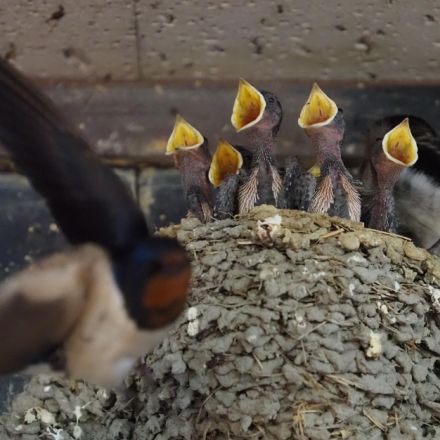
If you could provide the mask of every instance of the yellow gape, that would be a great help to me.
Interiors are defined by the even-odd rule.
[[[217,188],[227,176],[237,174],[241,168],[243,163],[242,156],[230,143],[223,139],[220,139],[219,143],[213,156],[210,167],[208,177],[213,186]]]
[[[298,123],[301,128],[321,127],[330,123],[337,114],[338,110],[336,103],[325,94],[318,85],[317,83],[314,83],[310,94],[307,100],[301,111]]]
[[[384,153],[388,159],[402,166],[407,167],[414,165],[418,158],[418,149],[417,144],[411,132],[409,124],[409,119],[405,118],[401,123],[385,134],[382,143]]]
[[[204,139],[200,132],[191,125],[186,121],[179,115],[177,114],[174,127],[172,132],[168,140],[166,148],[166,155],[171,155],[180,150],[186,150],[195,149],[199,147],[204,143]]]
[[[237,132],[244,130],[258,123],[262,117],[266,106],[266,102],[262,94],[253,86],[243,79],[240,79],[238,91],[234,102],[231,120],[232,124]]]

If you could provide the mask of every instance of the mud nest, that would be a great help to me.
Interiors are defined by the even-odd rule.
[[[17,396],[0,427],[0,438],[34,439],[39,435],[60,439],[144,439],[153,440],[209,439],[216,440],[239,439],[440,439],[440,261],[401,237],[364,229],[362,225],[339,219],[262,206],[238,220],[219,221],[203,225],[193,219],[186,219],[180,225],[161,231],[166,235],[176,236],[187,247],[194,260],[194,282],[189,307],[165,341],[145,359],[150,374],[135,373],[126,381],[130,396],[95,390],[79,382],[69,389],[62,380],[49,377],[34,378],[23,393]]]

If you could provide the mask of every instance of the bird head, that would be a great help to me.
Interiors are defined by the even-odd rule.
[[[312,89],[306,102],[301,111],[298,123],[301,128],[313,128],[325,126],[332,122],[338,113],[338,109],[336,103],[324,93],[317,83],[313,83]]]
[[[375,168],[379,179],[383,181],[390,181],[390,183],[395,181],[403,168],[409,167],[415,164],[418,158],[418,149],[416,141],[413,136],[409,124],[409,119],[406,118],[393,128],[385,133],[385,135],[376,139],[376,148],[374,148],[371,159],[373,167]]]
[[[168,155],[175,155],[180,152],[193,152],[197,150],[205,143],[205,139],[199,131],[185,120],[179,113],[176,118],[173,130],[167,142],[165,154]]]
[[[212,159],[208,175],[210,181],[215,188],[219,187],[222,182],[229,176],[238,174],[243,164],[243,159],[241,153],[236,149],[227,141],[221,138]]]
[[[249,83],[243,79],[240,79],[237,94],[234,102],[231,120],[233,126],[237,132],[248,130],[252,127],[261,130],[272,130],[273,135],[276,135],[280,127],[282,116],[282,108],[280,103],[276,96],[270,92],[260,91]]]
[[[410,167],[417,161],[418,155],[417,143],[412,135],[409,123],[409,118],[405,118],[402,122],[386,133],[382,141],[382,149],[387,159],[403,167]]]
[[[341,142],[343,138],[345,129],[345,124],[342,110],[339,109],[334,101],[324,93],[317,83],[313,83],[312,89],[306,102],[302,108],[300,114],[298,121],[299,126],[305,130],[308,135],[312,137],[324,138],[337,142]]]
[[[191,274],[190,262],[185,251],[182,246],[172,239],[156,237],[151,237],[139,243],[129,252],[117,260],[115,266],[116,278],[124,294],[126,305],[130,315],[141,329],[157,329],[172,323],[180,314],[185,306],[190,284]]]

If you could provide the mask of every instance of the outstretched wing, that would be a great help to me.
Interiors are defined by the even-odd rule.
[[[99,244],[115,255],[131,247],[134,242],[149,235],[142,212],[141,212],[125,186],[112,170],[102,163],[82,137],[66,121],[43,95],[14,68],[4,60],[0,60],[0,141],[11,155],[17,167],[28,177],[35,189],[44,196],[58,225],[70,242],[77,244],[92,242]]]

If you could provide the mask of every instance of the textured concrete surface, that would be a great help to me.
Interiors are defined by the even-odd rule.
[[[0,28],[2,37],[0,43],[2,55],[12,60],[30,74],[38,77],[83,78],[92,78],[99,79],[110,76],[116,79],[134,79],[137,75],[137,59],[135,25],[132,1],[119,0],[85,0],[81,1],[69,0],[41,0],[37,2],[21,0],[12,2],[3,1],[0,5]]]
[[[3,1],[0,7],[1,53],[14,61],[32,75],[78,79],[124,79],[205,78],[218,79],[243,77],[256,78],[295,79],[301,78],[375,80],[438,80],[440,72],[440,4],[432,0],[332,0],[324,2],[320,0],[273,0],[269,1],[207,0],[129,0],[43,0],[36,2],[20,0],[13,2]]]

